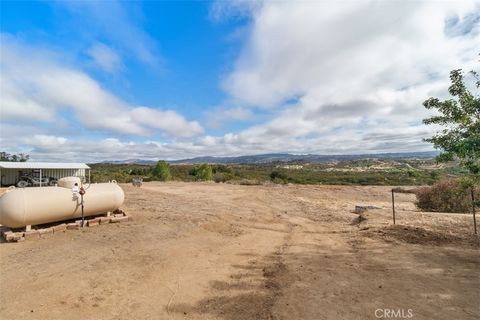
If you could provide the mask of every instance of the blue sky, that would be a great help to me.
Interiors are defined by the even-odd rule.
[[[141,105],[164,106],[176,109],[187,117],[194,119],[203,118],[206,107],[214,106],[227,97],[220,87],[221,76],[229,70],[241,45],[241,39],[234,34],[242,24],[242,19],[213,23],[209,18],[209,3],[205,2],[162,1],[113,3],[109,2],[98,2],[94,4],[77,5],[73,3],[63,2],[50,3],[21,1],[5,3],[2,12],[2,31],[19,36],[22,41],[43,46],[51,46],[53,50],[57,50],[73,63],[80,66],[105,88],[128,102]],[[122,34],[114,34],[115,24],[128,24],[128,28],[135,28],[146,38],[153,60],[147,62],[138,57],[135,51],[129,52],[127,41],[135,39],[122,39]],[[108,47],[121,55],[121,66],[112,73],[106,72],[94,64],[87,50],[99,43]],[[112,26],[104,26],[100,20],[108,20],[109,10],[116,6],[116,11],[125,15],[125,21],[119,21],[115,18],[111,18]]]
[[[0,140],[2,151],[30,153],[35,160],[72,160],[93,161],[109,159],[174,159],[204,155],[234,155],[273,152],[317,153],[360,153],[432,150],[422,139],[436,130],[422,125],[420,120],[428,114],[420,104],[431,95],[442,96],[447,88],[449,70],[460,67],[466,70],[477,68],[480,12],[479,1],[441,2],[394,2],[348,1],[342,2],[240,1],[150,1],[146,2],[92,1],[1,1]]]

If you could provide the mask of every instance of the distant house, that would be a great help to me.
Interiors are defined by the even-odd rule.
[[[32,175],[36,177],[51,177],[57,179],[69,176],[81,177],[84,182],[90,181],[90,167],[84,163],[59,163],[37,162],[0,162],[0,187],[5,186],[16,185],[22,175]]]

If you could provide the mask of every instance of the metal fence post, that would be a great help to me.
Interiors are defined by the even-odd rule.
[[[474,233],[477,234],[477,230],[476,215],[476,210],[475,205],[476,207],[474,192],[474,188],[472,185],[471,189],[471,193],[472,207],[473,218],[474,226]]]
[[[394,192],[393,188],[391,191],[392,195],[392,203],[393,219],[393,224],[396,224],[396,220],[395,205]]]

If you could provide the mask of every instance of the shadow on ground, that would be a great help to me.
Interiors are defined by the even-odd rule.
[[[281,293],[283,284],[282,277],[287,273],[286,268],[281,259],[281,254],[277,253],[258,259],[253,257],[245,264],[232,266],[239,271],[231,275],[229,281],[210,281],[210,287],[211,297],[206,298],[194,305],[182,304],[176,304],[171,306],[169,312],[182,313],[186,315],[193,314],[209,314],[227,320],[237,320],[272,319],[272,309],[276,300]]]

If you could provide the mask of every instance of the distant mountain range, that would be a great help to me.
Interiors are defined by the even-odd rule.
[[[277,162],[298,162],[321,163],[329,163],[343,161],[347,161],[367,159],[391,160],[432,158],[438,155],[439,151],[431,151],[427,152],[415,152],[393,153],[367,154],[345,155],[326,155],[304,154],[277,153],[271,154],[250,155],[231,157],[216,157],[210,156],[198,157],[187,159],[167,161],[172,164],[198,164],[202,163],[219,164],[265,164]],[[120,164],[143,164],[147,165],[156,163],[156,161],[151,160],[131,159],[126,160],[114,161],[104,161],[101,163]]]

